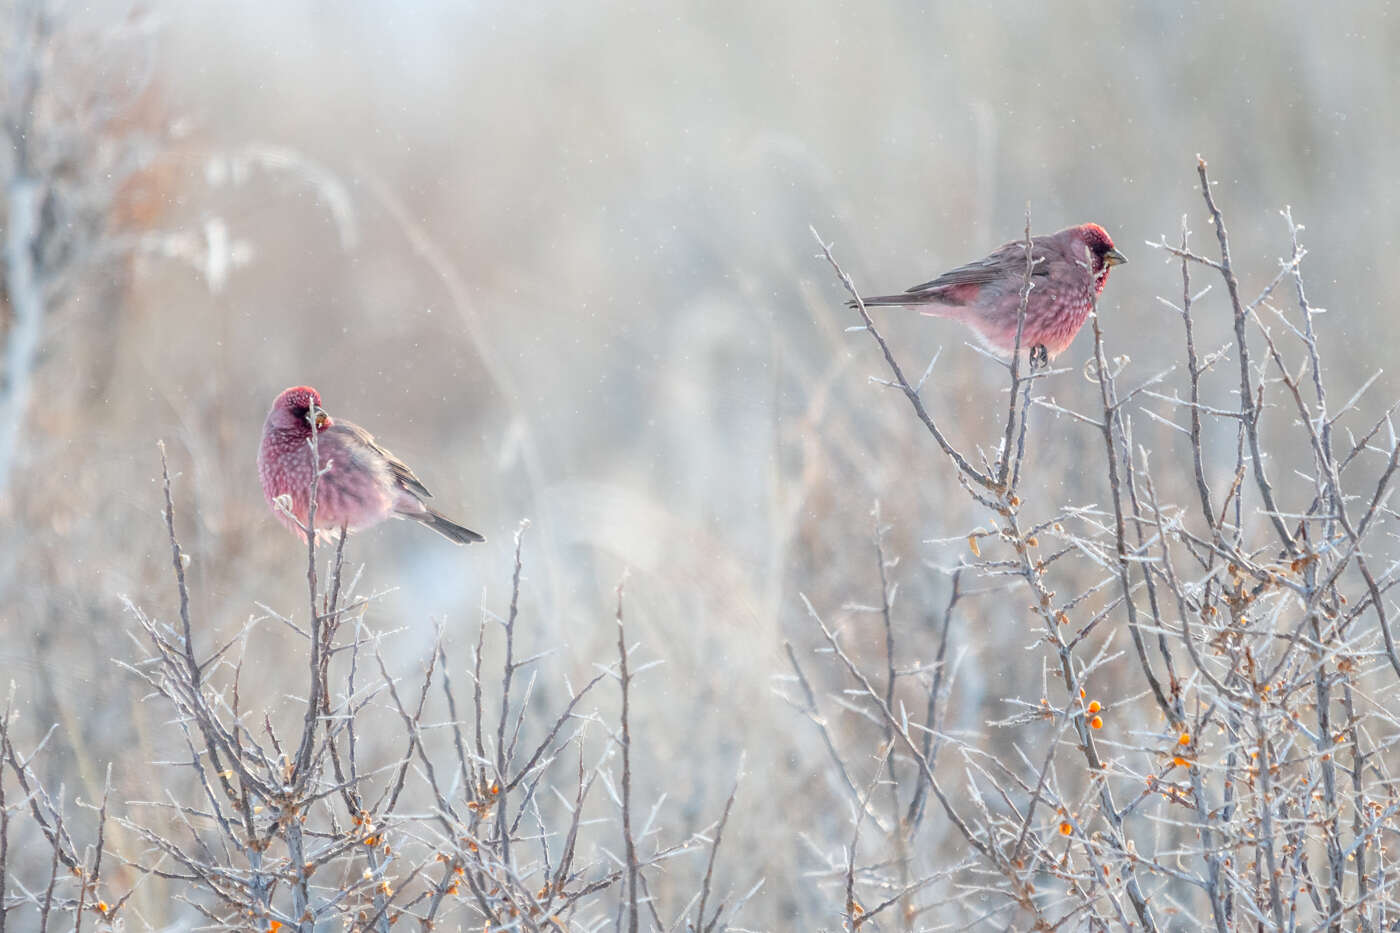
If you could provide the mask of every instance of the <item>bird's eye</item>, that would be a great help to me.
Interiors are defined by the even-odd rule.
[[[292,407],[291,412],[297,419],[305,420],[310,409],[306,406],[301,406],[300,405]]]

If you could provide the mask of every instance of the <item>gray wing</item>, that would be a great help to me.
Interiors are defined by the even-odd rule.
[[[1004,280],[1009,272],[1021,272],[1024,268],[1024,241],[1010,241],[987,256],[944,273],[937,278],[906,289],[906,295],[961,285],[982,285]],[[1041,237],[1036,237],[1032,239],[1034,256],[1037,261],[1032,277],[1043,277],[1049,274],[1048,265]]]
[[[419,498],[433,498],[431,494],[409,467],[405,464],[390,451],[378,443],[368,431],[350,422],[336,421],[331,430],[339,429],[350,435],[358,442],[376,453],[383,458],[391,474],[399,486]]]

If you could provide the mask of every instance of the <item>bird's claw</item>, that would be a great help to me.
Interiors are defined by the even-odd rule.
[[[1042,344],[1038,344],[1031,347],[1029,354],[1029,360],[1031,372],[1033,373],[1039,370],[1048,368],[1049,364],[1048,351],[1047,347]]]

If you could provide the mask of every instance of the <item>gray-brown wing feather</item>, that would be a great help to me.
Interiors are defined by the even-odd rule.
[[[1013,241],[1005,244],[983,259],[977,260],[944,273],[933,280],[906,289],[906,294],[914,294],[953,286],[968,285],[983,285],[1003,280],[1011,270],[1019,271],[1024,269],[1024,241]],[[1033,254],[1038,261],[1032,277],[1049,275],[1048,265],[1044,260],[1045,252],[1039,238],[1032,238]]]
[[[432,497],[430,492],[409,468],[391,452],[376,442],[371,434],[352,422],[338,421],[330,430],[344,433],[353,438],[355,447],[367,454],[372,454],[382,459],[398,487],[417,499],[422,510],[395,510],[399,516],[422,523],[455,543],[462,544],[485,541],[483,536],[454,522],[421,501]]]
[[[397,484],[406,491],[419,498],[431,498],[432,494],[416,476],[413,471],[390,451],[378,443],[368,431],[350,422],[337,421],[336,425],[354,436],[356,440],[383,457]]]

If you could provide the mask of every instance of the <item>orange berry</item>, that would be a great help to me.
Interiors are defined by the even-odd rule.
[[[1090,721],[1091,728],[1096,729],[1101,729],[1103,726],[1103,719],[1099,716],[1094,716]]]
[[[1091,701],[1088,706],[1088,711],[1091,713],[1098,713],[1102,709],[1101,704],[1097,701]]]
[[[1067,836],[1072,833],[1072,825],[1067,821],[1062,821],[1059,827],[1060,834]]]

